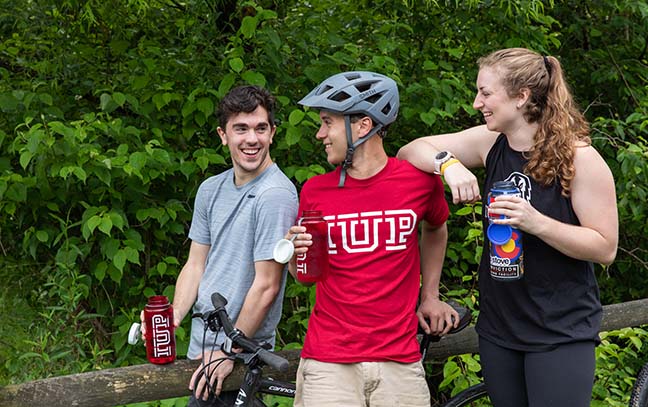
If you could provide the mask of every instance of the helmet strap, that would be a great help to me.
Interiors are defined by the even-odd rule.
[[[350,118],[349,114],[344,116],[345,122],[345,126],[347,142],[347,146],[348,146],[345,158],[342,165],[338,187],[343,187],[345,182],[346,176],[346,171],[352,164],[352,160],[355,149],[377,133],[383,127],[382,124],[377,124],[371,129],[367,135],[361,138],[354,143],[353,144]]]

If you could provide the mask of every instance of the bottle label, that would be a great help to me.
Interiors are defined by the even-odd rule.
[[[489,207],[495,200],[496,196],[505,195],[522,197],[520,189],[511,181],[495,182],[488,196],[488,204],[486,207],[486,215],[490,223],[488,229],[487,234],[490,245],[490,273],[492,278],[498,280],[509,281],[521,279],[524,273],[523,264],[522,231],[511,227],[492,223],[493,219],[506,219],[505,215],[495,215],[490,213]],[[502,233],[505,228],[507,233]]]
[[[152,316],[151,321],[152,319],[153,345],[153,356],[156,357],[172,356],[173,352],[170,318],[166,315],[158,314]]]
[[[303,254],[298,254],[296,258],[296,270],[297,274],[301,274],[306,275],[307,273],[307,254],[305,253],[301,253]]]

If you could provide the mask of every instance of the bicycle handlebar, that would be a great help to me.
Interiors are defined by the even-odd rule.
[[[248,338],[239,330],[234,327],[232,322],[227,313],[225,307],[227,300],[220,294],[216,292],[212,294],[211,299],[214,309],[217,318],[226,335],[232,340],[232,343],[238,346],[246,352],[256,354],[263,362],[281,372],[286,372],[289,367],[289,362],[282,357],[261,347],[258,343]]]

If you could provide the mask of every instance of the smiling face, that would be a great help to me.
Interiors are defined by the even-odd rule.
[[[507,92],[501,79],[500,73],[494,67],[483,67],[479,72],[477,79],[477,87],[478,91],[473,104],[473,108],[482,112],[488,129],[494,131],[505,133],[519,125],[525,122],[524,120],[522,107],[527,98],[522,94],[518,97],[510,97]]]
[[[242,185],[250,181],[259,175],[273,163],[268,152],[277,128],[270,124],[267,110],[260,105],[252,112],[232,115],[228,120],[224,130],[219,126],[217,130],[223,144],[229,147],[235,174],[235,181],[237,185]]]
[[[326,111],[320,111],[321,125],[316,134],[316,138],[323,142],[327,156],[327,160],[330,164],[335,165],[342,164],[346,157],[346,153],[348,148],[348,143],[346,133],[345,116]],[[361,118],[357,118],[351,117],[351,122],[352,142],[356,142],[360,138],[365,136],[371,128],[372,122],[370,118],[366,116]]]

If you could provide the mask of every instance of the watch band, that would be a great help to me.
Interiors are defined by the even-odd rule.
[[[232,346],[233,344],[231,339],[227,336],[224,339],[224,341],[221,348],[225,354],[230,355],[232,352]]]
[[[443,163],[440,168],[440,174],[443,175],[445,170],[450,166],[452,165],[460,162],[459,160],[455,158],[451,158],[451,159]]]
[[[441,168],[443,164],[454,158],[454,155],[448,151],[442,151],[438,153],[437,153],[434,160],[434,173],[439,174],[441,173]]]

